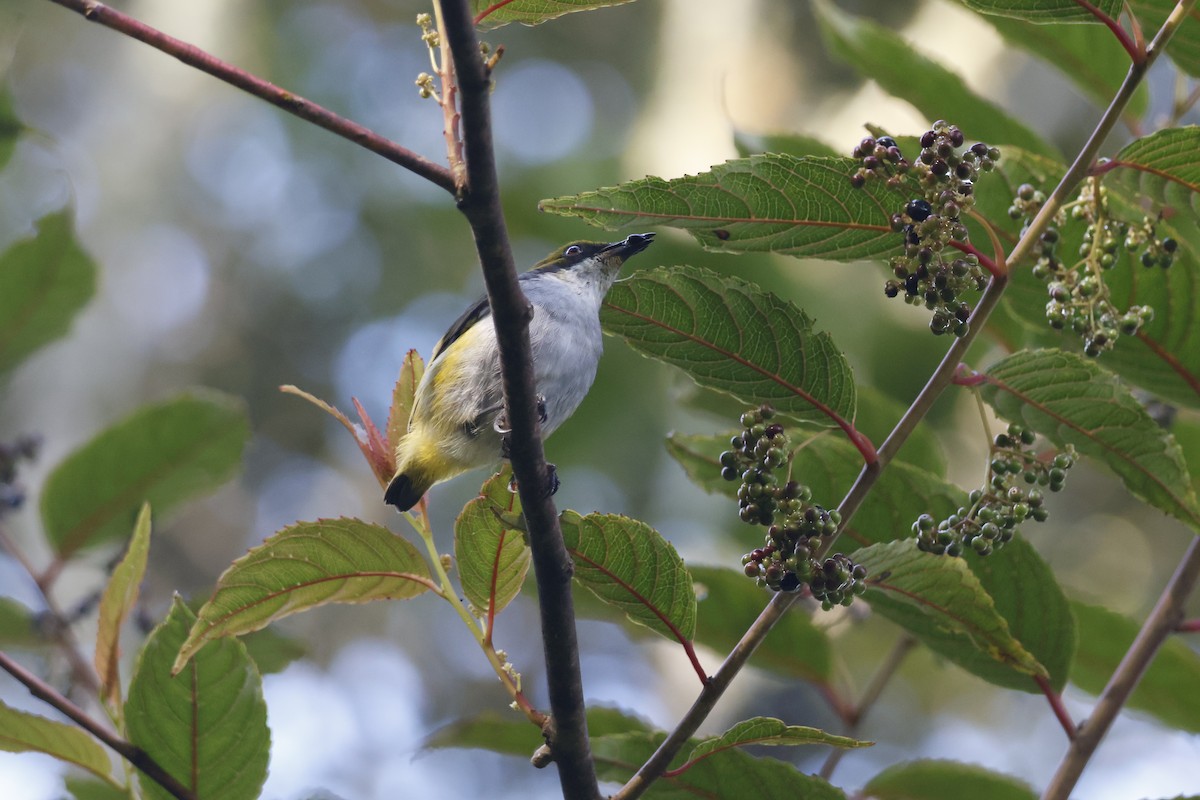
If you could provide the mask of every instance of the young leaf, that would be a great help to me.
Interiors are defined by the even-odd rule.
[[[95,292],[96,267],[75,239],[71,217],[66,211],[41,218],[36,236],[16,243],[0,256],[0,375],[10,370],[37,349],[65,334],[79,311]]]
[[[846,800],[843,792],[820,778],[804,774],[791,764],[772,758],[756,758],[736,748],[730,748],[716,753],[694,764],[680,774],[659,778],[650,794],[659,800],[694,800],[698,797],[716,800],[744,800],[752,794],[754,800]],[[592,741],[592,751],[599,779],[624,783],[650,757],[666,737],[664,733],[625,733],[598,737]]]
[[[11,708],[0,701],[0,750],[14,753],[29,752],[43,753],[80,767],[114,785],[111,773],[111,763],[106,751],[92,736],[76,726],[55,721]]]
[[[1150,713],[1164,724],[1193,733],[1200,733],[1200,694],[1181,688],[1200,686],[1200,656],[1177,636],[1165,641],[1128,701],[1127,707]],[[1134,640],[1141,625],[1130,618],[1097,606],[1072,601],[1071,608],[1077,622],[1080,636],[1079,649],[1071,671],[1071,682],[1095,696],[1100,694]]]
[[[766,717],[756,717],[737,723],[720,735],[702,740],[687,757],[687,762],[692,764],[728,749],[750,745],[773,746],[792,746],[814,744],[845,748],[869,747],[874,743],[831,734],[816,728],[803,726],[789,725],[778,719]]]
[[[962,0],[963,4],[981,13],[1013,17],[1041,23],[1064,22],[1098,22],[1095,16],[1091,13],[1076,0]],[[1122,12],[1122,0],[1092,0],[1091,4],[1099,11],[1114,19]]]
[[[27,129],[16,115],[12,105],[12,97],[6,86],[0,85],[0,171],[4,168],[13,155],[18,138]]]
[[[149,504],[142,504],[126,554],[116,566],[100,600],[95,660],[102,698],[115,708],[120,702],[119,642],[121,625],[136,605],[148,558],[151,528],[151,513]]]
[[[726,393],[752,406],[767,402],[793,417],[830,426],[854,419],[855,389],[850,365],[826,333],[814,333],[812,320],[793,304],[738,278],[723,277],[705,269],[657,268],[616,284],[608,294],[601,311],[601,322],[608,333],[621,336],[639,352],[682,368],[700,385]]]
[[[242,451],[250,433],[244,406],[234,398],[213,392],[194,392],[154,406],[143,407],[124,420],[102,432],[59,464],[48,478],[41,499],[41,512],[46,532],[61,560],[81,549],[128,536],[130,521],[143,502],[150,502],[160,516],[176,505],[213,489],[228,480],[240,465]]]
[[[998,612],[992,599],[962,559],[935,555],[919,551],[913,538],[860,549],[849,556],[856,562],[865,565],[868,571],[866,597],[875,611],[909,631],[933,650],[986,680],[994,680],[999,665],[1024,677],[1033,685],[1033,675],[1048,676],[1044,667],[1013,636],[1006,621]],[[1003,685],[1019,685],[1019,681],[1009,680]]]
[[[351,434],[381,487],[386,487],[395,472],[395,448],[378,429],[356,398],[351,398],[362,424],[355,424],[340,410],[323,400],[293,385],[284,385],[279,387],[282,392],[305,400],[333,417]],[[402,389],[398,382],[396,390]]]
[[[726,162],[705,173],[668,180],[655,177],[540,202],[539,209],[566,216],[574,216],[607,229],[661,224],[687,230],[704,248],[734,252],[769,252],[847,262],[887,256],[897,251],[897,237],[890,227],[890,216],[911,198],[911,190],[889,189],[883,181],[870,181],[861,189],[850,191],[849,177],[860,164],[851,158],[796,157],[782,154],[767,154]]]
[[[696,641],[722,654],[728,653],[737,643],[761,612],[770,595],[740,571],[729,568],[709,566],[693,566],[689,568],[695,582],[695,591],[698,597]],[[811,618],[801,610],[793,609],[778,622],[755,652],[750,665],[785,677],[827,684],[832,678],[832,646],[824,631],[812,624]]]
[[[172,669],[177,673],[208,641],[261,629],[276,619],[330,603],[361,603],[385,599],[410,599],[428,590],[439,591],[423,558],[412,544],[383,527],[350,518],[297,523],[281,530],[237,560],[220,576],[213,597],[202,607]]]
[[[604,602],[620,608],[630,620],[669,638],[688,644],[694,636],[696,624],[696,599],[691,576],[672,545],[645,523],[624,516],[596,513],[582,516],[572,511],[563,511],[560,520],[565,544],[575,563],[575,578]]]
[[[633,0],[508,0],[508,2],[498,2],[494,0],[471,0],[471,7],[479,26],[484,30],[490,30],[514,22],[532,26],[571,13],[624,4]]]
[[[871,779],[863,789],[863,793],[877,800],[959,800],[966,797],[976,800],[1036,800],[1037,795],[1030,786],[1017,778],[991,771],[979,766],[946,760],[917,760],[893,765]]]
[[[900,36],[875,23],[840,11],[831,4],[823,0],[813,4],[822,35],[830,49],[867,78],[874,80],[887,92],[909,102],[930,120],[945,118],[958,125],[969,138],[997,145],[1013,145],[1044,155],[1056,155],[1055,149],[1027,127],[967,87],[958,74],[920,54]]]
[[[1173,437],[1157,425],[1124,384],[1093,362],[1073,354],[1051,349],[1020,352],[1007,357],[987,371],[980,393],[1004,419],[1021,422],[1059,445],[1072,444],[1082,453],[1097,459],[1114,471],[1136,497],[1200,530],[1200,514],[1182,454]]]
[[[475,608],[482,612],[490,609],[494,614],[506,607],[519,593],[531,562],[531,553],[521,531],[505,525],[497,515],[497,510],[512,519],[522,514],[518,495],[507,490],[512,471],[505,469],[484,483],[480,495],[466,504],[455,522],[455,551],[463,592]]]
[[[414,405],[416,390],[423,376],[425,367],[423,360],[416,350],[409,349],[405,357],[393,391],[393,395],[386,426],[386,441],[393,453],[402,437],[407,433],[408,422]]]
[[[231,638],[216,642],[196,655],[179,676],[172,677],[172,664],[196,618],[177,596],[170,614],[149,636],[138,659],[124,712],[129,740],[146,751],[161,767],[194,792],[197,798],[220,798],[224,800],[256,800],[266,778],[270,738],[260,676],[241,643]],[[154,782],[141,779],[142,793],[151,800],[170,800],[171,794]]]

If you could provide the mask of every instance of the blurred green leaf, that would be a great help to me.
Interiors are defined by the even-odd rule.
[[[777,133],[773,134],[752,134],[741,131],[735,131],[734,144],[739,156],[743,158],[764,153],[774,153],[790,155],[798,158],[812,156],[835,158],[841,155],[835,148],[817,138],[805,135]]]
[[[422,747],[431,749],[448,748],[461,748],[482,749],[509,755],[528,758],[545,741],[539,729],[528,721],[513,714],[485,711],[476,716],[456,721],[437,729],[425,741]],[[638,718],[616,709],[596,706],[586,709],[589,736],[593,738],[620,733],[650,731],[651,727]]]
[[[966,6],[982,13],[1014,17],[1042,23],[1067,22],[1097,22],[1096,17],[1075,0],[961,0]],[[1099,10],[1115,19],[1122,11],[1122,0],[1092,0],[1092,4]]]
[[[884,181],[869,181],[863,188],[850,191],[849,177],[860,164],[852,158],[797,157],[770,153],[723,163],[704,173],[667,180],[652,177],[569,196],[543,200],[538,207],[554,214],[578,217],[594,225],[610,229],[662,225],[686,229],[704,248],[734,252],[773,252],[800,257],[814,257],[846,262],[890,255],[898,250],[898,238],[890,227],[890,216],[911,198],[911,188],[889,189]]]
[[[830,426],[854,418],[856,397],[853,376],[848,362],[826,333],[814,333],[812,321],[800,308],[746,281],[695,268],[658,268],[617,283],[608,294],[601,311],[601,322],[607,332],[622,337],[638,351],[681,368],[700,385],[727,393],[750,405],[768,403],[785,413],[804,420]]]
[[[480,495],[467,503],[455,521],[455,552],[463,592],[480,614],[489,609],[497,613],[506,607],[519,593],[531,563],[531,553],[522,531],[506,526],[497,515],[497,510],[510,519],[521,517],[522,511],[518,495],[508,490],[512,470],[506,469],[486,480],[481,489]]]
[[[423,376],[425,367],[423,360],[416,350],[410,349],[405,356],[399,375],[395,384],[385,431],[387,444],[394,451],[400,440],[407,432],[408,423],[415,400],[416,390]]]
[[[1126,704],[1130,708],[1148,712],[1166,725],[1193,733],[1200,733],[1200,693],[1183,688],[1200,686],[1200,656],[1177,636],[1165,641]],[[1092,695],[1099,695],[1131,646],[1141,626],[1137,621],[1097,606],[1074,601],[1070,604],[1079,629],[1079,649],[1071,671],[1071,682]]]
[[[133,534],[126,552],[114,569],[100,599],[97,626],[97,637],[94,660],[99,681],[101,698],[114,708],[119,705],[121,688],[119,664],[120,652],[120,630],[126,618],[136,605],[147,564],[151,531],[151,509],[149,504],[143,504],[134,526]]]
[[[762,611],[772,595],[738,570],[713,566],[691,566],[698,598],[696,642],[711,648],[722,655],[731,651]],[[832,678],[832,646],[825,632],[813,624],[809,615],[801,609],[793,609],[779,621],[755,651],[748,665],[787,677],[827,684]]]
[[[1081,453],[1097,459],[1114,471],[1134,495],[1200,531],[1200,515],[1181,450],[1171,435],[1158,426],[1125,385],[1094,362],[1083,357],[1057,350],[1022,351],[1002,360],[986,372],[980,392],[1001,417],[1023,424],[1061,446],[1072,443]]]
[[[261,629],[274,620],[330,603],[361,603],[385,599],[407,599],[437,588],[422,556],[412,544],[383,527],[350,518],[299,522],[278,532],[234,562],[219,578],[213,596],[201,609],[173,668],[177,672],[209,641]]]
[[[72,218],[68,212],[60,212],[40,219],[36,237],[18,242],[0,255],[0,374],[9,371],[34,351],[67,333],[76,314],[84,307],[95,291],[96,269],[88,255],[81,249],[74,236]]]
[[[48,642],[40,633],[37,618],[32,610],[11,598],[0,597],[0,647],[15,648],[37,646]]]
[[[128,789],[116,786],[109,783],[93,779],[67,776],[65,780],[65,786],[73,800],[130,800],[131,795]]]
[[[246,648],[249,655],[262,675],[282,672],[289,664],[307,655],[307,649],[302,642],[282,634],[274,627],[268,627],[239,637]]]
[[[20,136],[25,132],[26,128],[16,115],[12,103],[12,96],[6,85],[0,80],[0,171],[5,167],[15,151],[16,143]]]
[[[177,505],[217,488],[237,471],[250,428],[243,403],[229,396],[212,392],[193,392],[156,405],[144,407],[101,433],[62,461],[49,475],[41,496],[41,513],[48,538],[62,560],[84,548],[127,537],[136,511],[145,502],[150,502],[160,517]]]
[[[651,527],[640,521],[617,515],[595,513],[584,516],[565,510],[559,517],[565,544],[575,563],[575,579],[606,603],[621,609],[630,620],[671,639],[688,644],[694,636],[696,624],[696,600],[691,576],[673,546]]]
[[[893,765],[871,779],[863,789],[864,794],[879,800],[958,800],[967,796],[973,800],[1035,800],[1038,796],[1029,785],[1016,778],[975,765],[946,760],[919,760]]]
[[[822,0],[813,4],[822,35],[828,47],[862,75],[877,82],[885,91],[910,103],[931,120],[944,118],[957,125],[970,139],[983,140],[996,145],[1014,145],[1044,155],[1056,155],[1055,149],[1023,124],[968,88],[958,74],[919,53],[903,38],[876,23],[843,12]]]
[[[495,0],[472,0],[471,7],[479,26],[485,31],[515,22],[533,26],[569,13],[591,10],[624,4],[633,0],[509,0],[509,2],[495,2]]]
[[[1200,77],[1200,25],[1197,25],[1197,12],[1193,6],[1188,20],[1177,29],[1167,48],[1167,55],[1185,72],[1193,77]],[[1150,41],[1177,4],[1174,0],[1130,0],[1129,4],[1141,24],[1147,41]]]
[[[843,748],[854,748],[869,747],[874,743],[831,734],[816,728],[786,724],[782,720],[766,717],[755,717],[737,723],[720,735],[703,739],[695,746],[687,757],[687,762],[695,762],[731,748],[753,745],[768,746],[793,746],[815,744]]]
[[[43,753],[82,768],[107,781],[112,782],[110,761],[106,751],[97,740],[77,726],[55,721],[11,708],[0,701],[0,750],[14,753],[31,752]]]
[[[1046,676],[1046,669],[1014,636],[991,598],[963,559],[935,555],[920,551],[913,539],[869,546],[850,554],[851,559],[866,566],[868,572],[865,598],[874,610],[911,633],[936,652],[986,680],[993,681],[1002,668],[1025,678],[1032,685],[1034,675]],[[1020,686],[1020,678],[1006,677],[1002,684]]]
[[[172,676],[172,664],[196,618],[177,596],[168,617],[150,634],[140,654],[129,689],[124,713],[129,740],[147,752],[157,763],[199,797],[226,800],[257,800],[266,778],[270,739],[260,676],[241,643],[231,638],[215,642],[196,655],[177,678]],[[159,785],[143,777],[140,782],[144,795],[151,800],[172,800],[172,796]]]

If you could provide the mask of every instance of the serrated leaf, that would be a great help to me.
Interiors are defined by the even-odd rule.
[[[429,749],[452,748],[484,749],[494,752],[526,758],[545,742],[540,730],[525,720],[510,713],[502,714],[492,711],[485,711],[475,716],[453,722],[436,730],[427,737],[422,746]],[[634,731],[648,731],[652,728],[641,719],[613,708],[597,706],[586,709],[589,737],[594,737]]]
[[[680,774],[659,778],[647,795],[658,800],[694,800],[698,797],[725,800],[745,800],[750,786],[755,800],[845,800],[845,793],[818,777],[803,774],[791,764],[772,758],[757,758],[733,747],[699,761]],[[597,737],[592,743],[592,751],[599,779],[625,783],[654,752],[666,737],[665,733],[628,733]]]
[[[266,778],[270,738],[260,676],[241,643],[231,638],[215,642],[196,655],[178,676],[172,677],[172,664],[197,618],[177,596],[168,617],[150,634],[138,659],[125,708],[126,729],[131,742],[146,751],[161,767],[195,793],[198,800],[257,800]],[[151,800],[171,800],[172,796],[158,784],[143,778],[140,782],[144,795]]]
[[[519,518],[522,512],[518,495],[508,490],[512,470],[506,469],[485,481],[479,496],[467,503],[455,521],[455,552],[463,591],[476,610],[498,612],[507,606],[519,593],[531,563],[531,553],[522,532],[503,523],[497,512],[503,513],[509,518]]]
[[[115,708],[120,702],[120,630],[126,618],[136,605],[148,558],[151,529],[151,510],[149,504],[143,504],[134,527],[133,534],[126,552],[114,569],[100,599],[98,615],[96,648],[94,660],[100,684],[101,698]]]
[[[14,153],[17,141],[26,128],[16,115],[12,103],[12,95],[5,85],[0,84],[0,171],[4,168]]]
[[[1171,435],[1158,426],[1124,384],[1094,362],[1077,355],[1056,350],[1022,351],[1002,360],[986,372],[980,390],[985,400],[1005,419],[1022,423],[1060,445],[1073,444],[1079,452],[1099,460],[1115,472],[1134,495],[1200,531],[1200,514],[1181,451]]]
[[[408,423],[415,400],[416,391],[424,373],[425,366],[423,360],[416,350],[410,349],[404,358],[399,375],[395,384],[386,427],[386,437],[387,443],[393,454],[400,440],[407,432]]]
[[[1200,686],[1200,656],[1177,636],[1165,641],[1126,704],[1128,708],[1140,710],[1151,714],[1166,725],[1193,733],[1200,733],[1200,694],[1181,688]],[[1078,625],[1080,641],[1078,650],[1071,672],[1071,682],[1093,695],[1100,694],[1133,642],[1141,626],[1138,622],[1098,606],[1073,601],[1070,606]]]
[[[381,487],[386,487],[389,481],[395,473],[395,449],[378,429],[368,414],[355,397],[351,399],[362,424],[355,424],[342,412],[334,406],[304,390],[292,385],[281,385],[280,391],[303,399],[325,412],[335,419],[351,434]]]
[[[111,763],[106,751],[97,740],[80,728],[14,709],[0,701],[0,750],[14,753],[29,752],[43,753],[82,768],[112,784]]]
[[[1104,168],[1110,171],[1106,176],[1105,183],[1114,182],[1125,187],[1133,193],[1153,199],[1159,208],[1169,209],[1171,214],[1182,214],[1189,217],[1194,227],[1200,213],[1200,160],[1195,156],[1200,147],[1200,126],[1187,126],[1179,128],[1168,128],[1138,139],[1125,146]]]
[[[718,736],[707,738],[695,746],[686,760],[693,763],[728,749],[750,745],[771,746],[793,746],[815,744],[843,748],[871,747],[873,743],[828,733],[816,728],[787,724],[779,719],[767,717],[756,717],[739,722]]]
[[[1178,67],[1192,77],[1200,77],[1200,25],[1196,25],[1200,18],[1200,13],[1193,7],[1188,18],[1176,31],[1167,48],[1167,54]],[[1130,0],[1129,4],[1142,26],[1148,42],[1176,6],[1175,0]]]
[[[11,598],[0,597],[0,647],[27,647],[45,644],[46,640],[40,635],[37,617],[32,610]]]
[[[691,570],[698,599],[696,641],[722,654],[728,653],[738,642],[762,611],[770,595],[739,571],[730,568],[709,566],[691,566]],[[794,609],[777,622],[751,658],[748,665],[787,677],[827,684],[832,678],[832,646],[825,632],[813,624],[810,617],[801,610]]]
[[[1014,777],[989,770],[979,766],[952,761],[931,759],[906,762],[891,766],[871,779],[863,789],[863,793],[877,800],[958,800],[968,796],[974,800],[1035,800],[1038,796],[1028,784]]]
[[[957,73],[919,53],[902,37],[871,21],[842,12],[826,1],[813,3],[823,39],[831,50],[864,76],[875,81],[886,91],[910,103],[929,119],[947,119],[960,127],[968,138],[999,145],[1013,145],[1045,155],[1056,155],[1055,149],[1023,124],[968,88]]]
[[[37,349],[67,333],[73,320],[95,292],[96,268],[90,258],[80,247],[74,236],[72,218],[68,212],[60,212],[40,219],[36,236],[16,243],[0,256],[0,375],[10,370]]]
[[[992,599],[963,559],[935,555],[919,551],[913,538],[860,549],[849,556],[868,569],[866,598],[875,611],[907,630],[936,652],[988,680],[994,677],[993,663],[1026,676],[1047,676],[1045,668],[1013,636],[1005,619],[999,614]],[[980,663],[988,663],[988,669],[980,669]]]
[[[750,405],[768,403],[796,418],[830,426],[854,419],[856,397],[853,375],[845,357],[827,334],[814,332],[812,320],[798,307],[743,280],[693,268],[658,268],[614,285],[601,309],[601,322],[606,332],[622,337],[639,352],[680,367],[701,386],[722,391]]]
[[[156,405],[144,407],[101,433],[62,461],[48,477],[41,498],[41,514],[48,538],[61,560],[82,549],[126,537],[136,512],[143,502],[150,502],[160,517],[181,503],[211,491],[229,479],[240,466],[242,452],[249,435],[249,424],[243,404],[230,396],[213,392],[193,392]]]
[[[897,250],[897,237],[890,227],[890,216],[911,198],[911,190],[888,188],[885,181],[869,181],[863,189],[851,190],[848,178],[860,164],[849,158],[796,157],[783,154],[766,154],[725,162],[704,173],[668,180],[652,177],[569,196],[540,201],[539,209],[561,215],[579,217],[594,225],[610,229],[661,224],[686,230],[705,248],[733,252],[772,252],[801,257],[815,257],[839,261],[854,261],[890,255]]]
[[[696,633],[696,600],[691,576],[673,546],[649,525],[634,519],[617,515],[595,513],[584,516],[565,510],[560,518],[564,541],[576,567],[574,577],[601,600],[620,609],[630,620],[666,637],[688,644]]]
[[[478,26],[485,30],[489,30],[514,22],[532,26],[571,13],[596,9],[625,4],[633,0],[509,0],[509,2],[495,2],[495,0],[472,0],[472,9]]]
[[[1091,13],[1076,0],[962,0],[964,5],[981,13],[1013,17],[1041,23],[1064,22],[1098,22],[1095,16]],[[1122,11],[1122,0],[1092,0],[1092,5],[1102,12],[1115,19]]]
[[[177,673],[208,641],[258,630],[279,618],[330,603],[363,603],[376,600],[412,598],[428,590],[439,591],[422,556],[412,544],[383,527],[350,518],[297,523],[281,530],[237,560],[219,577],[213,597],[202,607],[194,625],[178,655],[174,668]]]

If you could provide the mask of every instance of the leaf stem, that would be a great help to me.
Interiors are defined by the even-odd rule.
[[[1088,0],[1075,0],[1075,2],[1086,10],[1107,27],[1108,27],[1126,51],[1135,65],[1145,59],[1145,50],[1137,45],[1120,24],[1118,20],[1114,19],[1100,9],[1094,4]]]
[[[1074,739],[1077,732],[1077,727],[1062,701],[1061,695],[1054,690],[1045,676],[1034,675],[1033,678],[1046,698],[1070,741]]]
[[[1190,619],[1180,623],[1176,630],[1182,633],[1193,633],[1200,632],[1200,619]]]

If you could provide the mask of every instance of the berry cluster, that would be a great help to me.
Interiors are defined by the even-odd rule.
[[[1041,237],[1039,258],[1032,271],[1034,276],[1046,282],[1049,296],[1045,311],[1048,324],[1056,330],[1068,329],[1082,337],[1085,354],[1095,357],[1112,348],[1120,335],[1134,335],[1153,318],[1154,310],[1148,306],[1132,305],[1122,311],[1113,302],[1103,275],[1119,264],[1124,251],[1135,257],[1147,268],[1169,268],[1179,245],[1173,238],[1157,238],[1156,221],[1146,217],[1134,225],[1111,215],[1107,192],[1095,177],[1085,183],[1077,200],[1067,206],[1056,220],[1057,225],[1085,224],[1077,261],[1069,266],[1060,259],[1058,252],[1061,236],[1057,227],[1048,227]],[[1030,184],[1021,184],[1009,212],[1013,218],[1031,220],[1044,202],[1045,197]]]
[[[852,153],[862,163],[851,177],[851,184],[859,189],[872,179],[883,179],[890,188],[900,188],[907,178],[922,192],[889,218],[892,230],[903,235],[903,253],[890,261],[895,276],[884,284],[887,297],[902,296],[912,305],[922,304],[933,313],[929,327],[936,336],[950,332],[960,337],[968,333],[971,306],[960,298],[965,292],[982,290],[987,278],[975,255],[946,256],[951,242],[966,243],[969,235],[960,218],[975,205],[974,184],[981,172],[991,172],[1000,156],[999,150],[980,141],[965,149],[962,130],[940,119],[920,137],[921,150],[915,162],[905,160],[892,137],[864,138]]]
[[[18,482],[18,468],[20,462],[33,460],[36,456],[40,442],[36,437],[26,436],[9,443],[0,443],[0,515],[6,512],[20,507],[26,498],[24,487]]]
[[[814,503],[810,488],[790,479],[780,483],[774,471],[790,464],[789,441],[781,423],[771,421],[775,415],[774,408],[764,406],[742,414],[741,421],[743,430],[731,439],[731,449],[720,455],[722,477],[729,481],[742,481],[737,491],[740,518],[747,523],[768,527],[764,545],[743,556],[742,562],[746,575],[775,591],[795,592],[807,585],[826,610],[836,605],[849,605],[854,596],[865,590],[866,569],[840,553],[824,558],[817,557],[822,541],[828,541],[837,531],[842,518],[836,510],[829,511]]]
[[[959,557],[967,546],[980,555],[988,555],[1011,540],[1023,522],[1029,519],[1042,523],[1049,517],[1040,487],[1056,492],[1063,488],[1067,471],[1075,463],[1075,452],[1071,446],[1045,460],[1030,450],[1036,438],[1033,432],[1015,423],[993,439],[987,486],[969,493],[969,506],[960,508],[946,519],[938,522],[930,514],[922,514],[912,525],[920,550]]]

